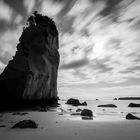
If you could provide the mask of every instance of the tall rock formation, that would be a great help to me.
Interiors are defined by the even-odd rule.
[[[33,16],[29,17],[27,27],[23,29],[22,35],[19,39],[19,42],[17,46],[17,50],[13,59],[9,61],[9,63],[0,76],[0,105],[5,107],[10,106],[16,107],[16,106],[40,103],[57,103],[57,73],[59,64],[59,60],[60,56],[58,51],[59,47],[58,32],[55,24],[53,20],[46,16],[41,15],[36,12],[34,12]],[[6,103],[1,103],[4,101]]]

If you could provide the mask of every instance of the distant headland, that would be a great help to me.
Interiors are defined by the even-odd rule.
[[[121,97],[119,98],[114,98],[114,100],[140,100],[140,97]]]

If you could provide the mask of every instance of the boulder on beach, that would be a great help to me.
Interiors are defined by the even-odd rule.
[[[88,109],[83,109],[81,113],[81,116],[85,116],[92,117],[93,115],[92,111]]]
[[[15,124],[12,128],[37,128],[38,126],[35,121],[31,120],[25,120],[21,121]]]
[[[140,107],[140,104],[132,103],[131,103],[127,106],[130,107]]]
[[[98,105],[98,107],[107,107],[116,108],[117,106],[113,104],[107,104],[105,105]]]
[[[66,104],[69,104],[75,106],[87,106],[87,103],[86,102],[80,103],[81,102],[77,99],[71,98],[67,100]]]
[[[58,50],[59,47],[58,32],[54,21],[47,16],[44,16],[35,12],[28,20],[27,26],[23,30],[16,48],[17,48],[15,55],[12,60],[11,59],[0,76],[0,91],[4,91],[0,95],[0,108],[4,109],[12,107],[14,108],[30,104],[44,103],[53,104],[57,104],[58,98],[57,93],[58,95],[57,88],[57,77],[59,62],[59,58],[60,56]]]
[[[75,99],[71,98],[67,100],[66,104],[75,105],[73,106],[78,106],[80,103],[78,99]]]
[[[140,120],[140,118],[139,118],[135,116],[130,113],[129,112],[126,116],[126,119],[133,120]]]

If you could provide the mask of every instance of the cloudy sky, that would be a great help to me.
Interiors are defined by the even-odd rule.
[[[61,60],[59,68],[58,82],[59,96],[62,97],[76,97],[84,99],[99,98],[111,98],[123,96],[140,96],[140,0],[0,0],[0,71],[1,73],[16,51],[16,45],[21,34],[23,26],[25,26],[26,21],[33,11],[37,10],[43,14],[50,16],[56,22],[59,32],[59,40]]]

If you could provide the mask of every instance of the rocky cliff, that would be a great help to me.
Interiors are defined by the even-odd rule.
[[[3,108],[10,106],[16,107],[17,106],[27,105],[39,103],[57,103],[57,74],[59,63],[59,56],[58,47],[59,49],[58,32],[56,26],[53,20],[46,16],[43,16],[35,11],[34,15],[29,18],[28,21],[27,27],[23,29],[22,35],[19,39],[19,42],[17,46],[17,50],[13,59],[9,61],[9,63],[6,67],[3,72],[0,76],[0,104],[5,106]],[[5,102],[4,104],[1,102]]]

